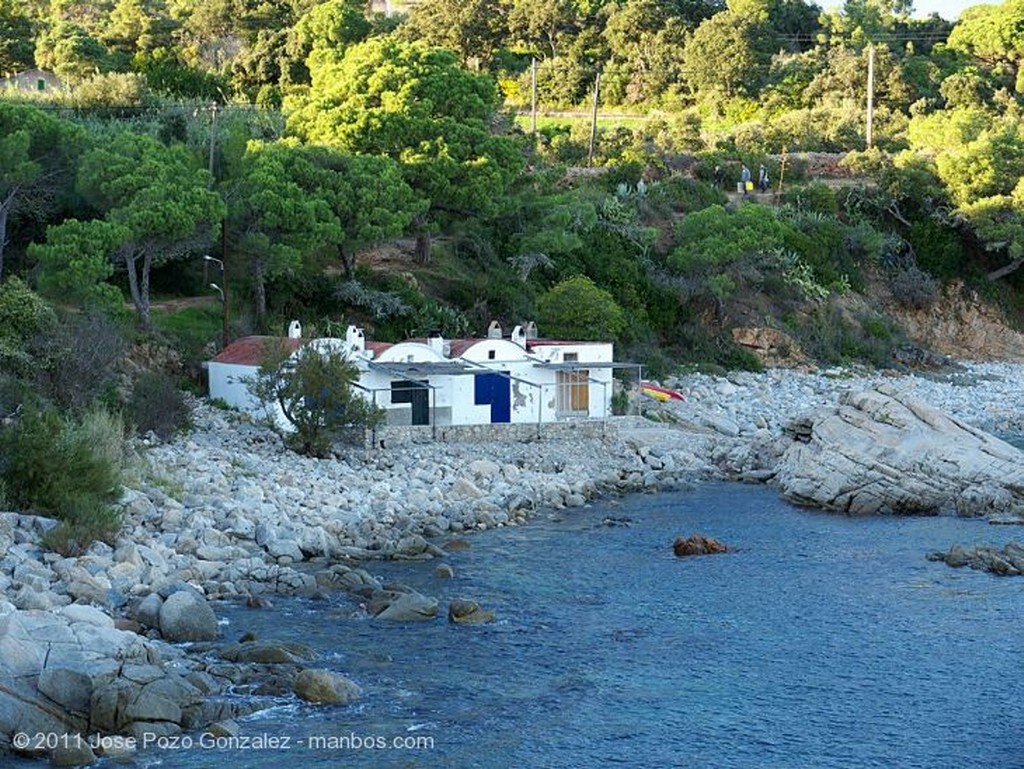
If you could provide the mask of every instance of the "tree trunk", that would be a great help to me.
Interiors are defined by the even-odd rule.
[[[419,264],[426,265],[430,264],[431,258],[431,238],[425,222],[422,217],[417,217],[413,223],[416,235],[415,246],[415,252],[416,258]]]
[[[141,278],[140,303],[139,311],[140,313],[140,327],[146,331],[151,331],[150,298],[150,274],[152,266],[152,256],[148,249],[143,258],[143,266]]]
[[[254,306],[256,325],[261,332],[266,331],[266,318],[267,312],[265,278],[265,273],[263,261],[259,258],[254,258],[252,270],[254,284],[253,288],[254,296]]]
[[[356,260],[354,251],[350,252],[343,248],[339,249],[345,276],[347,280],[353,280],[355,276],[354,275]]]
[[[130,295],[132,301],[137,311],[139,327],[144,330],[148,330],[145,324],[147,320],[148,312],[144,314],[140,290],[138,274],[136,262],[138,258],[138,254],[128,246],[122,247],[121,257],[125,264],[128,280]]]
[[[1024,264],[1024,259],[1019,258],[1013,260],[1011,263],[988,273],[987,277],[989,281],[995,281],[1014,272]]]

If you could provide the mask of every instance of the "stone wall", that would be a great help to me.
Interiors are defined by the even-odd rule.
[[[503,442],[519,442],[542,439],[591,438],[614,437],[618,431],[613,420],[596,420],[570,420],[554,423],[461,425],[413,426],[388,425],[374,430],[352,430],[345,435],[343,442],[347,445],[362,446],[366,448],[385,448],[418,443],[442,442],[446,443]]]

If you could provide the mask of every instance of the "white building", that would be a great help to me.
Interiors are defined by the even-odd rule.
[[[350,325],[345,339],[304,340],[294,337],[284,340],[296,351],[303,342],[340,347],[362,372],[358,384],[365,397],[386,410],[388,425],[458,425],[547,423],[569,419],[604,418],[611,414],[613,347],[610,342],[562,341],[535,338],[533,323],[515,327],[507,339],[493,322],[486,338],[446,340],[439,337],[408,340],[393,344],[366,341],[362,330]],[[254,375],[273,337],[246,337],[229,346],[208,364],[210,398],[219,398],[239,409],[262,416],[262,409],[252,396],[243,380]]]

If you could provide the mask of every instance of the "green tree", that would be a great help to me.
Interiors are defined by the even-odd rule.
[[[575,33],[579,22],[577,5],[571,0],[548,0],[544,2],[533,0],[511,0],[508,21],[509,32],[512,37],[530,48],[539,52],[543,50],[553,58],[559,56],[561,37]]]
[[[0,371],[27,378],[32,372],[34,364],[30,346],[33,339],[56,325],[56,317],[51,307],[37,294],[16,277],[12,277],[0,285]]]
[[[452,53],[386,39],[373,39],[351,47],[340,63],[314,67],[309,94],[286,101],[289,131],[311,143],[323,144],[351,154],[386,155],[398,161],[410,186],[430,204],[430,217],[486,215],[499,209],[507,189],[522,167],[523,157],[517,142],[490,132],[490,121],[498,104],[498,95],[492,79],[460,70]],[[429,259],[428,221],[418,220],[418,251],[421,261]]]
[[[690,88],[706,100],[717,94],[729,97],[743,96],[752,97],[758,94],[766,81],[770,69],[772,53],[778,48],[773,30],[764,22],[737,15],[728,11],[715,15],[701,24],[687,43],[684,52],[683,65]]]
[[[229,232],[237,238],[239,248],[246,257],[253,280],[254,292],[254,308],[258,324],[262,327],[267,314],[266,281],[297,271],[307,257],[340,243],[342,234],[338,219],[312,181],[315,173],[308,160],[300,154],[294,142],[263,143],[251,141],[243,158],[239,181],[230,194]]]
[[[336,242],[337,254],[349,279],[354,277],[357,252],[401,235],[416,217],[425,212],[428,202],[416,194],[403,178],[400,166],[389,157],[354,155],[319,146],[308,146],[297,149],[301,160],[294,172],[312,174],[301,182],[323,199],[340,224],[340,236]]]
[[[672,6],[657,0],[628,0],[610,11],[603,33],[608,43],[614,61],[619,63],[625,73],[623,90],[616,101],[645,102],[656,96],[680,79],[683,51],[687,26],[682,20],[672,14]],[[610,75],[615,69],[605,71]]]
[[[24,2],[20,0],[0,0],[0,73],[12,73],[31,67],[34,62],[34,49],[35,25]]]
[[[504,19],[508,16],[508,0],[424,0],[415,6],[398,33],[407,40],[422,42],[431,47],[442,48],[456,53],[462,63],[475,69],[487,66],[496,50],[507,35]]]
[[[1001,4],[977,5],[965,10],[949,36],[948,45],[950,49],[962,52],[979,60],[991,68],[1005,67],[1014,78],[1016,93],[1024,93],[1024,69],[1020,66],[1024,58],[1024,0],[1007,0]]]
[[[131,56],[138,52],[148,51],[172,45],[174,24],[166,13],[162,0],[117,0],[116,4],[110,12],[109,24],[99,32],[100,39],[112,50]]]
[[[318,345],[314,342],[304,346],[290,357],[285,349],[270,351],[250,385],[255,397],[264,407],[268,425],[281,435],[287,446],[300,453],[321,457],[327,456],[342,431],[349,427],[375,427],[383,421],[384,411],[372,405],[358,390],[359,369],[338,349],[328,345]],[[284,428],[275,417],[279,413],[291,429]]]
[[[538,322],[546,335],[559,338],[608,341],[617,338],[626,328],[626,315],[610,293],[599,287],[589,277],[577,275],[560,282],[540,297],[537,308]]]
[[[85,144],[85,135],[82,129],[70,123],[55,118],[36,108],[0,99],[0,278],[3,274],[5,246],[8,242],[8,226],[19,216],[45,218],[55,209],[73,177],[78,157]]]
[[[65,81],[76,84],[89,76],[110,70],[110,53],[102,43],[79,25],[69,22],[59,22],[46,31],[36,41],[35,58],[38,65],[51,70]]]
[[[118,310],[123,302],[120,290],[106,282],[114,273],[114,265],[110,257],[127,235],[119,225],[100,220],[86,222],[70,219],[59,224],[47,227],[46,243],[30,245],[29,252],[39,263],[39,288],[44,295],[86,308],[95,308],[110,311]]]
[[[133,70],[144,75],[150,88],[155,92],[174,97],[207,101],[222,99],[222,93],[230,87],[225,78],[188,64],[174,50],[166,48],[158,48],[150,52],[140,52],[133,57],[131,66]]]
[[[356,0],[329,0],[313,6],[301,16],[289,32],[286,49],[291,65],[288,71],[288,81],[295,83],[309,83],[308,60],[317,61],[313,66],[321,66],[328,61],[341,59],[348,47],[366,39],[370,34],[372,27],[365,14],[365,4]]]
[[[195,160],[184,146],[166,147],[148,136],[122,131],[106,146],[94,148],[84,155],[79,171],[77,189],[105,222],[116,226],[120,241],[113,256],[116,264],[126,269],[131,298],[136,308],[140,328],[150,329],[150,275],[153,268],[200,252],[216,238],[224,212],[224,205],[219,195],[209,189],[211,181],[207,170],[197,167]]]

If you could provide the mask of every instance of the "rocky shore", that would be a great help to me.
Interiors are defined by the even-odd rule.
[[[440,558],[448,544],[472,531],[521,523],[542,509],[581,507],[601,495],[680,488],[709,478],[770,481],[796,501],[853,512],[952,512],[1018,518],[1022,512],[1018,495],[1019,452],[981,431],[1024,432],[1023,366],[979,363],[936,377],[859,374],[842,370],[805,374],[782,370],[720,377],[693,375],[663,383],[683,393],[687,401],[645,405],[646,415],[614,419],[605,439],[550,439],[512,443],[424,443],[370,451],[353,449],[332,460],[305,459],[285,451],[275,436],[238,415],[197,403],[192,431],[169,444],[141,446],[123,499],[125,526],[115,546],[96,544],[83,556],[67,558],[41,550],[38,537],[53,522],[12,512],[0,515],[0,747],[81,764],[90,761],[96,746],[25,742],[20,735],[169,735],[209,726],[228,731],[241,706],[221,693],[247,686],[260,691],[292,691],[313,701],[345,702],[359,695],[357,686],[318,668],[308,652],[259,639],[225,645],[210,601],[237,600],[263,606],[270,594],[315,594],[336,589],[353,592],[372,616],[403,621],[436,617],[436,601],[373,578],[371,558]],[[920,505],[904,495],[896,508],[872,507],[872,500],[892,500],[889,488],[913,486],[914,473],[930,479],[938,467],[945,473],[942,483],[922,483],[921,495],[959,483],[950,499],[933,495]],[[855,488],[874,490],[859,496],[823,475],[847,472],[848,466],[823,459],[841,454],[857,469]],[[890,431],[887,441],[860,440],[881,426]],[[963,459],[964,436],[971,436],[973,463]],[[901,426],[897,406],[916,416]],[[930,447],[945,444],[955,448],[943,455]],[[468,616],[449,606],[449,618]]]

